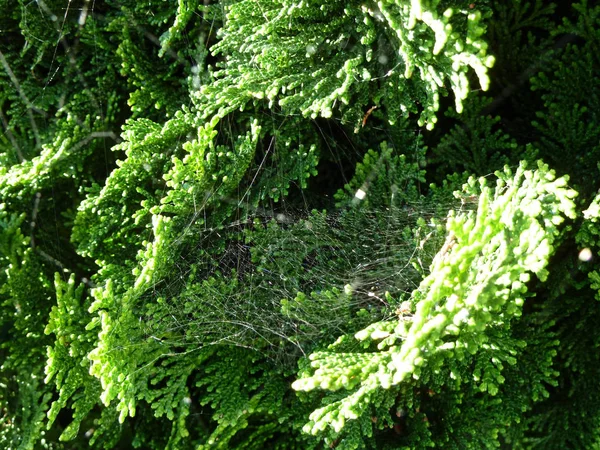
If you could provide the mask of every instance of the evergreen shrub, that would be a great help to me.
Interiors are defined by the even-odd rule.
[[[600,448],[600,194],[600,8],[585,0],[567,5],[538,0],[216,0],[142,1],[0,0],[0,447],[7,449],[141,448],[146,449],[365,449]]]

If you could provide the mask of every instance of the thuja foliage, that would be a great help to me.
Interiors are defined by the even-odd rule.
[[[0,447],[10,449],[59,448],[243,449],[562,448],[594,448],[600,445],[600,361],[598,357],[600,214],[598,153],[600,8],[585,2],[559,6],[542,0],[497,2],[461,0],[382,1],[242,0],[89,2],[0,0]]]
[[[312,376],[296,381],[293,388],[311,391],[317,387],[334,391],[343,388],[355,391],[348,397],[329,404],[313,413],[307,429],[313,433],[330,424],[339,432],[347,419],[357,419],[368,406],[371,398],[379,388],[388,389],[405,381],[410,376],[423,381],[422,372],[449,369],[454,382],[460,385],[463,376],[455,367],[483,348],[499,351],[483,370],[483,376],[474,376],[480,391],[495,395],[504,378],[498,369],[503,360],[512,363],[522,345],[520,341],[506,342],[504,335],[497,343],[490,329],[502,328],[509,333],[512,317],[520,317],[530,271],[543,281],[549,276],[546,267],[564,215],[576,218],[572,197],[577,193],[564,188],[566,179],[557,179],[541,165],[536,172],[519,169],[513,178],[508,170],[503,174],[498,172],[498,182],[493,194],[482,177],[480,192],[474,179],[469,179],[467,194],[479,196],[477,212],[451,214],[446,223],[447,239],[430,266],[431,273],[424,278],[399,320],[377,322],[356,333],[356,338],[367,343],[378,340],[377,353],[341,353],[319,352],[311,355],[311,366],[317,369]],[[413,301],[417,310],[412,314]],[[336,345],[344,341],[343,336]]]

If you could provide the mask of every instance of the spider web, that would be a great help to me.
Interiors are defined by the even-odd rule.
[[[327,213],[313,211],[315,205],[305,198],[301,186],[292,186],[295,196],[304,200],[290,202],[284,198],[272,203],[268,209],[249,207],[247,192],[239,192],[236,198],[222,198],[222,202],[243,206],[242,218],[233,219],[216,229],[205,229],[197,221],[207,212],[199,207],[174,243],[174,273],[165,279],[158,280],[139,304],[140,339],[127,345],[139,345],[150,339],[165,346],[165,352],[187,352],[210,345],[232,345],[250,348],[278,361],[295,361],[299,355],[308,353],[320,342],[332,342],[337,336],[353,331],[374,320],[394,319],[396,307],[417,287],[439,244],[438,229],[416,224],[419,218],[443,217],[449,206],[417,201],[388,206],[362,207],[360,203],[369,199],[369,193],[358,190],[352,206],[338,209],[326,194],[321,195],[321,204],[329,205]],[[47,123],[50,116],[35,105],[43,102],[47,90],[68,64],[75,71],[95,114],[104,118],[107,106],[94,96],[89,81],[79,67],[76,59],[78,43],[64,33],[66,22],[76,16],[79,27],[96,27],[95,1],[65,2],[63,10],[54,10],[42,0],[25,4],[23,11],[25,22],[33,15],[41,15],[56,32],[56,41],[52,43],[51,59],[40,98],[28,98],[16,77],[10,77],[27,108],[33,130],[39,129],[38,120]],[[37,192],[31,212],[31,243],[35,246],[36,226],[47,230],[53,224],[37,222],[44,202],[53,202],[55,237],[36,248],[36,252],[62,272],[69,272],[58,227],[60,211],[54,201]],[[73,147],[85,146],[95,139],[103,139],[107,174],[110,169],[106,138],[119,142],[116,129],[91,133]],[[333,129],[325,129],[326,123],[340,131],[340,119],[333,118],[326,122],[316,120],[312,123],[327,146]],[[278,170],[266,152],[257,169]],[[329,176],[347,183],[348,174],[329,171]],[[332,160],[340,161],[346,157],[329,145]],[[146,37],[159,46],[159,38],[144,30]],[[69,56],[64,64],[57,62],[60,51]],[[199,85],[197,74],[192,70],[191,86]],[[10,128],[5,126],[4,134],[15,142]],[[93,284],[84,274],[80,280],[92,288]],[[3,59],[5,71],[12,74],[9,64]],[[223,248],[214,249],[216,242],[223,242]],[[353,147],[355,160],[361,152]],[[189,233],[197,235],[190,245]],[[160,308],[147,307],[159,304]]]
[[[257,351],[279,363],[294,365],[298,357],[311,351],[319,344],[329,344],[338,336],[353,332],[376,320],[394,320],[399,306],[418,286],[441,242],[443,227],[418,221],[438,217],[448,208],[423,201],[383,208],[361,208],[359,204],[346,208],[334,208],[329,212],[287,207],[287,200],[281,200],[276,209],[251,211],[241,220],[234,220],[217,229],[205,229],[191,222],[184,234],[200,235],[192,247],[177,253],[177,273],[169,279],[159,280],[148,294],[149,303],[159,302],[169,310],[160,321],[151,314],[139,315],[144,339],[153,339],[173,350],[187,352],[210,345],[235,345]],[[204,250],[219,242],[224,242],[222,249],[211,256]]]

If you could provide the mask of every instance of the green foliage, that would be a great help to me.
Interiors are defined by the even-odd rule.
[[[210,0],[89,2],[0,0],[0,448],[296,449],[545,448],[593,448],[600,443],[597,334],[600,300],[598,162],[598,7],[582,0],[571,8],[543,1],[475,2],[468,0],[375,1]],[[525,167],[542,158],[534,170]]]
[[[22,234],[20,227],[25,218],[24,214],[9,213],[3,203],[0,207],[0,262],[2,269],[0,281],[0,305],[1,311],[0,328],[2,335],[0,350],[2,361],[0,368],[0,378],[5,394],[0,401],[3,416],[0,432],[0,442],[7,448],[32,449],[42,434],[43,418],[52,394],[51,390],[42,384],[44,359],[43,338],[43,328],[48,312],[38,304],[39,299],[45,299],[51,294],[50,287],[39,259],[30,246],[30,239]]]
[[[97,381],[89,375],[87,354],[93,347],[95,336],[85,330],[85,323],[86,311],[83,307],[81,298],[83,293],[84,285],[75,286],[75,280],[72,274],[67,283],[63,282],[58,274],[55,274],[55,286],[57,298],[57,304],[50,313],[48,324],[45,329],[45,334],[56,334],[56,339],[54,347],[48,347],[48,358],[45,370],[46,376],[44,383],[48,384],[53,381],[59,394],[59,398],[53,402],[48,414],[48,429],[52,426],[59,412],[66,407],[68,401],[72,399],[73,421],[62,433],[59,439],[69,441],[76,437],[81,423],[97,404],[100,391],[100,387]]]
[[[492,66],[494,58],[486,55],[487,44],[480,38],[486,29],[481,24],[483,17],[480,11],[469,11],[465,4],[444,9],[440,1],[401,3],[390,1],[362,4],[358,2],[299,2],[287,0],[251,0],[225,4],[224,26],[220,31],[221,40],[212,50],[217,54],[226,55],[220,69],[214,74],[216,81],[202,88],[200,98],[210,115],[216,112],[219,118],[244,107],[249,101],[268,100],[270,109],[276,104],[288,113],[299,113],[307,117],[331,117],[339,102],[344,120],[356,125],[371,101],[386,108],[388,120],[392,123],[409,112],[418,112],[414,102],[419,101],[422,106],[419,123],[432,129],[439,106],[439,97],[452,90],[459,112],[468,93],[469,83],[465,73],[470,66],[475,71],[484,90],[488,88],[487,68]],[[418,81],[412,83],[413,73],[418,73]]]
[[[597,178],[596,166],[598,158],[598,131],[594,124],[599,110],[598,87],[598,80],[594,75],[594,67],[598,67],[598,61],[595,52],[590,52],[591,42],[582,47],[568,45],[556,63],[549,65],[549,70],[541,72],[532,79],[532,89],[543,91],[544,109],[537,113],[537,120],[531,124],[541,133],[539,146],[549,153],[549,160],[557,162],[557,149],[562,149],[560,157],[562,169],[569,173],[575,173],[582,177]]]
[[[335,196],[338,208],[348,203],[354,204],[362,203],[361,207],[398,207],[415,201],[419,198],[418,189],[418,182],[425,182],[424,176],[425,171],[419,169],[419,163],[424,157],[424,149],[421,145],[421,140],[417,138],[412,149],[414,162],[408,164],[406,154],[395,155],[393,150],[384,140],[380,145],[380,153],[370,150],[365,155],[362,162],[357,164],[355,174],[351,182],[345,185]]]
[[[365,412],[373,392],[400,384],[410,376],[419,379],[423,370],[439,370],[447,359],[463,361],[468,354],[475,354],[482,348],[500,349],[507,356],[494,355],[488,357],[497,367],[487,367],[483,373],[476,366],[473,376],[481,391],[496,395],[504,379],[500,373],[501,363],[519,343],[514,343],[505,349],[491,338],[489,328],[510,327],[510,317],[519,316],[530,272],[545,280],[548,273],[545,268],[558,232],[557,227],[563,220],[562,215],[574,218],[575,212],[572,200],[576,193],[565,188],[566,179],[554,180],[554,174],[540,163],[537,171],[526,171],[522,166],[512,178],[510,171],[500,174],[494,193],[480,178],[480,193],[476,188],[476,181],[471,178],[466,189],[468,194],[480,196],[477,213],[459,213],[448,218],[446,241],[432,262],[431,274],[423,280],[415,292],[407,314],[412,314],[413,304],[417,304],[414,316],[402,317],[398,321],[374,323],[355,335],[359,341],[378,341],[378,353],[352,353],[320,352],[311,355],[311,366],[316,369],[313,375],[296,381],[293,388],[308,391],[318,388],[335,391],[342,388],[352,391],[347,397],[315,411],[305,429],[313,435],[330,425],[338,433],[349,419],[356,419]],[[451,377],[461,383],[460,375],[451,372]]]
[[[481,175],[487,175],[492,173],[507,164],[515,163],[514,156],[517,151],[517,143],[499,128],[500,117],[493,117],[484,115],[485,109],[491,103],[491,99],[473,96],[467,102],[465,110],[461,116],[452,109],[448,109],[446,115],[461,122],[444,135],[435,149],[431,162],[441,164],[443,170],[446,174],[449,170],[459,170]],[[519,156],[523,158],[523,151],[518,151]]]

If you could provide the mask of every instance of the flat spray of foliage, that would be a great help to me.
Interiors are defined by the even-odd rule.
[[[498,347],[502,344],[491,341],[486,329],[500,327],[508,331],[513,317],[520,317],[530,273],[534,273],[543,281],[549,276],[546,267],[564,214],[574,219],[576,215],[572,199],[577,193],[565,188],[565,178],[557,179],[542,164],[536,172],[519,169],[512,179],[510,171],[498,174],[498,182],[493,194],[482,177],[480,194],[473,179],[469,180],[467,194],[477,195],[479,199],[476,213],[472,211],[450,215],[446,224],[447,238],[432,263],[429,275],[424,278],[399,320],[373,323],[354,336],[361,341],[379,341],[376,353],[351,353],[319,352],[311,355],[311,366],[317,369],[312,376],[298,380],[293,385],[294,389],[310,391],[318,387],[334,391],[342,388],[354,391],[351,395],[314,412],[306,431],[315,433],[330,424],[339,432],[347,419],[357,419],[368,406],[371,397],[379,388],[388,389],[403,382],[409,377],[420,378],[422,370],[433,370],[463,362],[482,348]],[[499,374],[496,379],[483,381],[480,390],[496,394],[503,377]],[[519,346],[515,349],[505,345],[506,355],[514,354]],[[452,372],[454,380],[462,376]],[[413,302],[417,311],[412,314]],[[500,364],[498,359],[492,366]]]
[[[92,1],[40,0],[36,2],[0,0],[0,417],[0,447],[8,449],[127,448],[160,449],[372,449],[593,448],[600,443],[599,289],[600,143],[600,9],[583,1],[568,7],[540,0],[499,2],[461,0],[367,1],[316,0]]]

